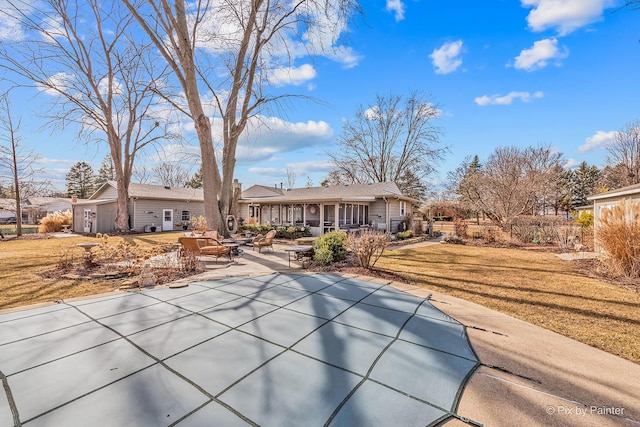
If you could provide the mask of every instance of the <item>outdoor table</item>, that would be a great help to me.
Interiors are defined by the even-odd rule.
[[[312,251],[313,248],[310,246],[294,245],[296,246],[291,246],[284,249],[284,250],[288,252],[289,255],[288,260],[288,264],[289,268],[291,268],[290,264],[291,258],[291,254],[292,252],[296,254],[296,256],[299,256],[300,254],[304,254]],[[303,264],[303,269],[304,267],[304,262]]]
[[[233,238],[233,241],[241,245],[245,245],[253,240],[253,238],[249,237],[235,237],[237,238]]]
[[[238,251],[239,244],[234,241],[235,240],[229,239],[225,239],[221,241],[221,242],[223,246],[230,248],[232,256],[238,256],[239,254],[239,249]]]

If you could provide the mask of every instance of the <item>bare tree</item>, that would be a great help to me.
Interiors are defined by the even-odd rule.
[[[627,124],[621,131],[617,132],[614,141],[606,147],[609,154],[608,163],[612,165],[622,165],[626,173],[626,177],[622,177],[624,181],[622,183],[623,186],[636,184],[640,183],[640,121],[636,120]]]
[[[361,106],[353,119],[345,122],[342,133],[338,139],[339,152],[329,154],[336,168],[335,173],[328,178],[344,183],[396,182],[404,194],[421,199],[427,191],[422,180],[435,171],[435,166],[444,156],[446,148],[439,146],[439,131],[433,124],[433,120],[438,117],[439,111],[435,105],[425,100],[417,93],[413,93],[405,100],[400,95],[377,96],[373,105],[365,107]]]
[[[191,177],[190,171],[180,164],[179,163],[165,162],[161,162],[160,164],[152,168],[154,179],[156,181],[163,185],[173,187],[184,187]]]
[[[294,188],[297,176],[297,175],[293,169],[288,167],[287,169],[286,167],[287,188],[290,189]]]
[[[537,214],[541,202],[552,188],[557,180],[557,175],[562,168],[558,168],[562,155],[547,146],[522,148],[514,147],[500,147],[495,149],[481,169],[471,168],[468,161],[460,170],[464,172],[457,191],[463,201],[472,209],[484,214],[496,224],[503,226],[517,216],[524,214]]]
[[[200,1],[194,2],[159,0],[145,0],[146,7],[141,8],[132,0],[123,0],[170,67],[177,82],[182,96],[177,97],[168,90],[162,91],[165,97],[193,121],[200,146],[205,216],[210,227],[227,233],[227,215],[235,210],[233,183],[238,139],[247,127],[248,122],[266,107],[280,99],[283,95],[271,95],[266,91],[276,72],[290,67],[297,54],[304,49],[325,50],[327,42],[332,44],[343,28],[345,16],[355,5],[355,0],[259,0],[228,2]],[[214,113],[222,123],[220,159],[215,152],[211,120],[206,111],[208,98],[212,98]]]
[[[25,33],[11,41],[6,39],[0,46],[0,66],[35,84],[43,94],[53,95],[53,107],[47,116],[54,127],[63,128],[71,124],[79,126],[79,137],[86,141],[97,140],[108,144],[115,171],[118,192],[115,225],[117,231],[128,230],[128,190],[136,156],[147,146],[170,136],[158,110],[154,104],[156,87],[162,86],[163,69],[157,70],[150,57],[151,45],[140,41],[131,25],[133,19],[120,2],[102,2],[98,0],[45,0],[36,3],[20,0],[7,0],[7,5],[0,13],[20,24]]]
[[[13,197],[15,197],[16,233],[18,237],[22,235],[22,200],[39,194],[50,185],[47,181],[36,181],[36,175],[43,172],[41,168],[34,167],[39,157],[35,153],[21,144],[21,139],[19,135],[21,123],[20,118],[14,119],[11,113],[11,108],[7,93],[0,98],[0,179],[5,177],[13,188],[11,192]]]

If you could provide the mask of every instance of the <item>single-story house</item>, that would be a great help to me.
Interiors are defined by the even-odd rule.
[[[185,188],[131,183],[129,187],[129,196],[127,201],[129,213],[129,227],[135,231],[167,231],[180,229],[180,224],[190,221],[192,217],[204,215],[204,201],[202,189]],[[73,219],[72,231],[76,232],[95,233],[109,233],[113,231],[117,208],[117,182],[109,181],[100,186],[88,199],[72,203]]]
[[[239,216],[249,223],[276,225],[309,225],[313,236],[318,236],[327,232],[341,229],[345,230],[365,226],[372,226],[376,229],[396,232],[406,216],[412,214],[414,205],[418,205],[419,201],[403,195],[395,183],[375,183],[369,184],[337,185],[333,186],[289,189],[255,185],[243,191],[239,203]]]
[[[329,231],[357,228],[367,225],[379,230],[395,232],[400,224],[419,202],[402,194],[395,183],[377,183],[291,189],[255,185],[242,192],[239,201],[239,216],[247,223],[278,225],[309,225],[314,236],[318,236]],[[180,229],[179,224],[186,223],[196,216],[204,215],[204,202],[202,189],[183,188],[131,183],[129,189],[128,207],[130,228],[135,231],[167,231]],[[108,233],[113,230],[116,213],[117,188],[115,181],[107,181],[89,199],[73,203],[73,232]]]
[[[635,184],[606,192],[588,196],[586,200],[593,201],[592,210],[594,217],[594,236],[597,240],[598,227],[604,210],[612,207],[621,200],[625,200],[626,204],[636,203],[640,202],[640,184]]]

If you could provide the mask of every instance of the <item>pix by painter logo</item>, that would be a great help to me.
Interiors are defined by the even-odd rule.
[[[579,416],[594,415],[624,415],[625,408],[621,407],[605,406],[585,406],[577,405],[573,406],[557,405],[549,405],[545,407],[545,412],[550,415],[575,415]]]

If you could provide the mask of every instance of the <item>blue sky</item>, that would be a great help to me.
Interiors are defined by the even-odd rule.
[[[431,180],[435,186],[467,156],[478,154],[482,162],[498,146],[521,146],[548,144],[563,153],[568,168],[584,161],[602,167],[606,158],[606,145],[616,131],[632,120],[640,119],[640,88],[637,75],[640,68],[640,11],[614,11],[624,0],[377,0],[363,2],[364,18],[351,23],[342,38],[341,50],[332,55],[297,58],[287,83],[274,81],[282,92],[312,96],[323,102],[294,101],[266,118],[270,127],[241,140],[236,175],[245,188],[253,184],[275,185],[286,181],[285,168],[297,172],[296,186],[304,186],[309,176],[317,186],[330,169],[327,152],[335,149],[334,141],[340,133],[343,120],[352,117],[360,105],[369,106],[377,94],[409,95],[413,91],[420,91],[438,105],[442,113],[435,123],[442,132],[441,143],[451,149]],[[39,128],[45,121],[33,114],[33,103],[42,104],[45,96],[24,90],[14,94],[13,104],[23,121],[23,142],[40,155],[48,177],[60,188],[64,188],[64,177],[70,166],[81,160],[88,161],[97,171],[106,149],[75,143],[75,129],[53,133]],[[187,147],[166,146],[163,151],[165,160],[177,159],[177,153],[198,152],[194,136],[187,127],[184,131]],[[151,165],[159,158],[156,152],[143,161]]]

